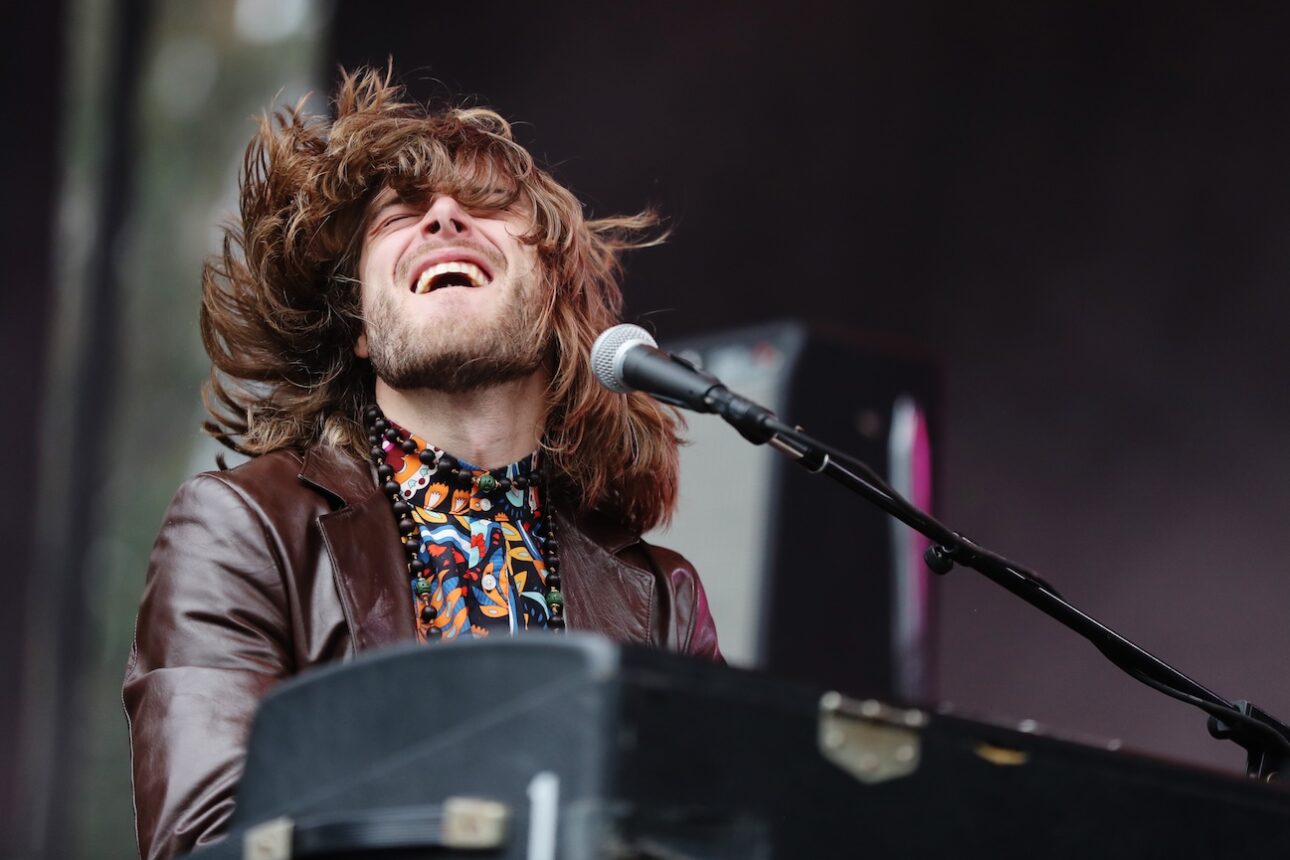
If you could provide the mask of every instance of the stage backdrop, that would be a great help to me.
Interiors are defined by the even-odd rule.
[[[656,203],[673,219],[674,240],[631,261],[627,286],[629,314],[669,338],[792,314],[835,321],[938,356],[944,371],[943,445],[937,463],[942,515],[952,526],[1046,574],[1070,600],[1229,697],[1248,697],[1290,720],[1290,585],[1281,534],[1290,512],[1290,459],[1281,454],[1290,405],[1283,383],[1290,276],[1290,113],[1284,109],[1290,77],[1281,42],[1287,15],[1237,4],[980,3],[728,3],[494,3],[487,7],[339,4],[333,58],[346,64],[393,61],[418,96],[467,93],[525,123],[517,130],[600,215]],[[1203,716],[1124,677],[1082,641],[969,571],[940,580],[940,698],[963,711],[998,719],[1032,717],[1057,732],[1123,739],[1125,746],[1235,770],[1240,753],[1207,738]]]

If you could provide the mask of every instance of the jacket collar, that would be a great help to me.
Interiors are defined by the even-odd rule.
[[[306,449],[299,476],[300,480],[331,497],[335,508],[360,503],[369,496],[376,494],[376,485],[371,469],[364,463],[345,450],[331,445],[318,444]]]
[[[631,546],[641,543],[641,538],[639,534],[606,518],[594,516],[580,518],[576,524],[569,523],[563,516],[560,522],[572,525],[593,543],[598,545],[612,555],[616,555]]]

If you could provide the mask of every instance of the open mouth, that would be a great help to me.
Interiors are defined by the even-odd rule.
[[[486,272],[474,263],[466,261],[451,261],[432,265],[420,274],[413,288],[413,293],[422,294],[449,287],[480,287],[488,284],[490,279]]]

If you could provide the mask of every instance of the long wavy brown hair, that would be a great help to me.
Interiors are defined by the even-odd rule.
[[[208,260],[203,271],[201,332],[213,368],[203,396],[210,417],[203,427],[228,447],[249,455],[322,443],[343,447],[364,458],[368,445],[361,415],[374,400],[374,375],[370,363],[353,355],[353,346],[362,329],[357,264],[370,200],[386,187],[409,199],[449,193],[467,208],[498,209],[519,205],[532,214],[533,229],[523,238],[537,247],[545,284],[539,329],[547,340],[552,372],[543,448],[555,468],[560,493],[584,512],[599,511],[642,531],[667,520],[676,502],[679,416],[644,396],[609,393],[594,379],[586,359],[596,335],[621,319],[621,252],[660,242],[655,213],[587,220],[577,199],[535,163],[497,112],[473,107],[430,108],[410,101],[388,71],[362,69],[341,74],[332,120],[306,115],[303,102],[263,116],[246,153],[240,184],[240,220],[226,227],[222,252]]]

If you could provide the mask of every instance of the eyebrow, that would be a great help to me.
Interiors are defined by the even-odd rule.
[[[402,202],[400,195],[392,189],[386,188],[380,192],[372,199],[367,208],[370,216],[382,210],[394,204]]]

